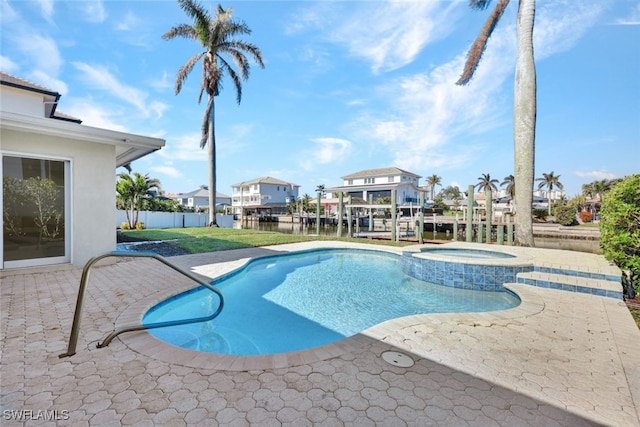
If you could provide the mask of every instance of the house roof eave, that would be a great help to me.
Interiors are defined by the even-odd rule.
[[[0,116],[0,128],[11,130],[52,136],[95,143],[112,145],[116,147],[116,167],[123,166],[164,147],[166,141],[162,139],[82,125],[73,122],[36,117],[1,111]]]

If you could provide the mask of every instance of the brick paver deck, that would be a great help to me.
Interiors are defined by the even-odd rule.
[[[1,286],[1,360],[0,373],[2,425],[127,425],[199,425],[320,426],[531,425],[569,426],[588,425],[640,426],[640,334],[622,300],[611,298],[517,284],[508,286],[523,299],[520,307],[495,313],[422,315],[390,321],[319,351],[266,358],[228,360],[221,356],[196,354],[155,341],[144,332],[123,335],[101,350],[95,346],[117,323],[142,314],[142,309],[193,284],[152,260],[135,259],[95,268],[89,284],[77,354],[61,359],[57,356],[66,351],[81,271],[71,268],[25,274],[3,273]],[[169,260],[204,277],[214,277],[237,268],[251,257],[310,247],[316,244],[299,244],[176,257]],[[521,255],[568,265],[608,266],[599,257],[562,251],[523,249]],[[394,367],[380,357],[388,349],[408,354],[416,364],[408,368]]]

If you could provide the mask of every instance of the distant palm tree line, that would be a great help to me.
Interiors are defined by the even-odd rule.
[[[622,179],[603,179],[586,184],[582,185],[582,193],[590,198],[596,198],[601,202],[604,198],[604,194],[610,190],[614,185],[618,183]]]

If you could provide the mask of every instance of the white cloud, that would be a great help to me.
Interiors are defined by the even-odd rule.
[[[342,26],[332,31],[330,37],[333,41],[346,45],[351,56],[362,57],[370,62],[373,72],[394,70],[411,63],[424,47],[428,44],[447,35],[454,26],[454,21],[448,14],[459,5],[454,2],[442,7],[443,3],[431,2],[407,2],[394,1],[386,3],[367,3],[368,8],[360,9],[343,22]]]
[[[639,3],[627,13],[629,15],[622,18],[619,18],[615,20],[614,24],[619,25],[640,25],[640,3]]]
[[[43,17],[47,22],[51,23],[53,22],[52,17],[53,19],[54,9],[54,0],[37,0],[37,2],[40,6],[41,12]]]
[[[167,137],[167,142],[164,148],[157,153],[164,158],[179,161],[207,161],[207,155],[206,146],[204,150],[200,148],[201,132],[195,132],[175,137]]]
[[[300,166],[305,170],[312,170],[320,165],[340,162],[350,154],[352,143],[344,139],[328,137],[321,137],[312,139],[314,146],[311,150],[304,150],[301,154],[302,160],[299,161]]]
[[[149,170],[155,173],[165,175],[172,178],[180,178],[185,175],[178,169],[171,165],[157,165],[155,166],[149,166]]]
[[[123,118],[115,114],[113,109],[108,107],[104,107],[90,98],[76,98],[70,97],[64,99],[64,106],[60,108],[64,112],[82,120],[83,125],[119,131],[128,132],[128,129],[119,123]]]
[[[6,71],[4,72],[15,73],[19,68],[19,66],[13,61],[9,58],[5,56],[0,55],[0,69]]]
[[[388,2],[349,2],[344,4],[337,2],[315,2],[310,6],[300,11],[290,20],[291,24],[284,30],[289,35],[312,29],[318,32],[325,40],[345,47],[351,56],[362,58],[370,63],[373,72],[394,70],[411,63],[426,45],[448,35],[455,26],[456,20],[453,16],[453,11],[461,9],[459,2],[422,2],[390,1]],[[319,47],[306,47],[314,58],[318,58]]]
[[[499,100],[504,97],[502,85],[512,69],[504,59],[513,48],[511,42],[498,39],[494,41],[495,49],[487,51],[473,81],[468,86],[462,87],[454,85],[462,69],[464,57],[461,53],[456,59],[433,70],[427,74],[419,74],[392,81],[385,87],[380,89],[379,96],[390,101],[388,110],[381,113],[363,115],[352,126],[361,141],[372,147],[380,146],[391,156],[393,164],[409,170],[421,170],[433,168],[451,168],[462,165],[481,149],[483,145],[476,143],[455,147],[455,157],[445,148],[449,143],[462,135],[470,136],[504,124],[509,114],[501,109]]]
[[[36,82],[61,94],[64,95],[68,93],[68,87],[66,83],[54,77],[54,75],[42,70],[35,70],[29,73],[29,78]]]
[[[101,66],[95,66],[80,62],[72,62],[75,68],[83,73],[82,78],[88,86],[104,91],[120,100],[132,105],[146,117],[153,116],[159,119],[168,108],[167,105],[158,101],[148,101],[148,94],[133,86],[122,83],[108,70]]]
[[[0,1],[0,22],[3,27],[8,24],[16,22],[19,18],[19,16],[16,12],[11,6],[8,1]],[[3,37],[5,36],[3,33]]]
[[[13,37],[14,43],[23,54],[27,56],[34,69],[43,70],[41,74],[47,74],[55,78],[59,75],[62,67],[63,61],[58,48],[57,44],[53,38],[41,35],[35,32],[28,33],[28,31],[21,31]]]
[[[536,11],[536,20],[534,28],[534,41],[535,55],[537,61],[558,53],[564,52],[572,48],[584,35],[590,28],[597,24],[605,9],[605,5],[597,2],[570,0],[572,1],[542,3]]]
[[[75,2],[71,2],[74,6],[79,8],[80,13],[86,21],[93,23],[101,23],[105,21],[107,17],[107,13],[102,0],[90,0],[92,1]]]
[[[135,29],[139,27],[141,23],[140,19],[132,12],[128,11],[122,19],[118,20],[115,26],[116,30],[123,31],[129,31]]]
[[[169,76],[169,75],[165,70],[160,77],[153,80],[149,82],[149,85],[158,91],[163,92],[169,89],[174,89],[174,83]]]
[[[617,177],[616,174],[603,171],[577,171],[573,173],[578,177],[585,178],[593,179],[595,180],[614,179]]]
[[[462,87],[454,85],[462,71],[467,52],[462,52],[451,61],[422,74],[411,75],[387,82],[376,94],[383,101],[369,100],[366,105],[389,105],[385,112],[366,112],[350,125],[354,135],[351,139],[369,148],[371,157],[379,156],[383,153],[392,159],[390,163],[409,170],[450,169],[463,166],[484,155],[485,146],[501,145],[501,141],[483,141],[482,136],[486,131],[510,124],[512,111],[511,104],[504,102],[511,97],[516,48],[515,11],[502,17],[506,20],[496,28],[473,79],[469,85]],[[535,29],[540,31],[536,53],[537,59],[539,50],[543,52],[541,56],[546,57],[565,50],[574,45],[590,26],[595,25],[597,13],[602,13],[598,7],[588,10],[589,3],[582,2],[575,7],[555,8],[544,2]],[[511,147],[513,142],[509,139],[504,141],[503,147]]]

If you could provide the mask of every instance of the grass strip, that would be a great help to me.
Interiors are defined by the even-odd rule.
[[[347,241],[395,246],[406,246],[415,243],[409,242],[393,242],[389,240],[381,240],[352,238],[329,236],[321,236],[303,235],[245,229],[214,228],[204,227],[188,228],[153,229],[118,231],[121,235],[133,239],[144,241],[171,241],[178,246],[192,254],[234,249],[265,246],[321,240],[336,241]]]

